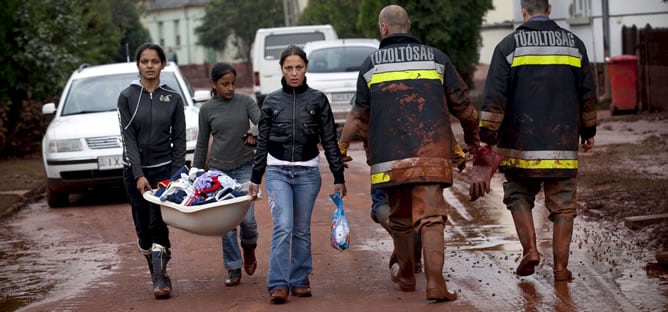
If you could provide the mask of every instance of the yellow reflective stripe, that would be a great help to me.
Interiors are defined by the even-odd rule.
[[[368,87],[371,87],[371,85],[390,81],[408,80],[423,79],[437,79],[443,84],[443,76],[434,70],[408,70],[406,71],[399,71],[393,72],[377,73],[373,74],[372,78],[368,83]]]
[[[377,184],[387,182],[391,181],[390,180],[390,176],[387,174],[383,172],[379,172],[381,173],[377,173],[371,174],[371,184]]]
[[[514,158],[509,158],[507,157],[501,162],[501,166],[506,166],[515,168],[530,169],[578,169],[578,160],[529,160]]]
[[[479,124],[479,127],[482,128],[486,128],[492,130],[498,130],[500,126],[501,123],[497,122],[493,122],[489,121],[481,120]]]
[[[581,68],[581,59],[576,57],[564,55],[528,55],[526,56],[520,56],[514,57],[511,67],[515,67],[525,65],[567,65],[576,67]]]

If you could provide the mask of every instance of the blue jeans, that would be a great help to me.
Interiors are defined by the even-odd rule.
[[[238,241],[238,234],[237,227],[223,234],[221,240],[223,253],[224,265],[227,270],[234,270],[241,269],[243,262]],[[257,244],[258,230],[256,220],[254,214],[254,204],[252,201],[247,213],[239,225],[240,230],[239,234],[241,243],[243,245]],[[248,163],[234,169],[228,170],[223,170],[212,168],[210,169],[221,171],[233,178],[239,183],[244,183],[249,181],[252,173],[252,164]]]
[[[272,215],[273,228],[268,277],[268,290],[271,291],[279,286],[289,289],[308,285],[308,276],[312,270],[311,237],[310,226],[313,207],[321,186],[321,179],[319,167],[287,166],[268,166],[266,173],[266,184],[267,198]]]

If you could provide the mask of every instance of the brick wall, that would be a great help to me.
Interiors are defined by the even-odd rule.
[[[210,71],[213,64],[205,63],[203,64],[183,65],[179,65],[180,70],[189,82],[193,89],[210,89]],[[237,63],[233,65],[237,72],[237,80],[236,87],[240,89],[248,88],[252,88],[253,80],[252,63]]]

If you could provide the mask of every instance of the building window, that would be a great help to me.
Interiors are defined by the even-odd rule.
[[[590,15],[590,0],[573,0],[570,9],[570,15],[573,17],[589,17]]]
[[[591,23],[591,7],[590,0],[572,0],[572,1],[569,7],[569,12],[570,16],[566,21],[571,25],[587,25]]]
[[[164,46],[165,42],[164,37],[164,26],[162,21],[159,21],[158,24],[158,30],[159,44],[162,46]]]
[[[175,41],[175,45],[178,47],[182,46],[181,45],[180,26],[179,20],[177,19],[178,20],[174,20],[174,27]]]

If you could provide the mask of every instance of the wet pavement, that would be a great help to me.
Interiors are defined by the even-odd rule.
[[[290,297],[286,305],[272,306],[265,286],[271,231],[271,220],[265,199],[256,202],[256,215],[260,232],[258,247],[258,269],[252,277],[244,275],[239,287],[224,287],[227,272],[223,267],[219,238],[196,235],[171,228],[173,260],[168,264],[174,287],[172,299],[157,301],[152,298],[150,279],[145,261],[136,248],[129,207],[120,192],[92,193],[75,199],[72,207],[50,210],[43,200],[28,206],[14,216],[0,222],[0,311],[101,311],[151,311],[158,309],[165,311],[294,311],[404,311],[408,310],[499,311],[668,311],[668,275],[647,267],[654,260],[654,252],[643,248],[642,237],[636,237],[621,224],[617,225],[591,221],[585,216],[576,218],[569,268],[576,278],[570,283],[555,283],[552,276],[551,223],[547,220],[545,207],[539,205],[533,210],[541,259],[534,275],[521,278],[512,274],[522,254],[511,217],[502,204],[501,175],[495,175],[491,194],[473,203],[468,202],[468,174],[455,173],[455,185],[443,193],[452,207],[446,229],[446,261],[444,272],[450,290],[458,292],[459,298],[453,302],[431,304],[424,299],[424,273],[417,273],[417,288],[415,292],[402,292],[390,281],[387,266],[392,244],[389,235],[369,218],[368,171],[361,145],[356,143],[349,152],[354,159],[346,173],[348,196],[344,199],[346,212],[351,226],[351,248],[340,253],[329,246],[329,224],[334,205],[327,196],[332,189],[332,178],[325,163],[321,164],[323,187],[317,200],[312,223],[313,259],[314,270],[311,276],[312,298]]]

